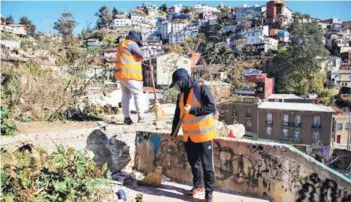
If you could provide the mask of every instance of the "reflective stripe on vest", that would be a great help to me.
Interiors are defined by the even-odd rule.
[[[215,125],[211,126],[210,128],[208,128],[201,130],[188,130],[190,131],[186,130],[183,130],[183,132],[184,134],[195,135],[201,134],[209,132],[217,127],[215,126],[217,125]]]
[[[203,116],[196,117],[196,116],[190,114],[186,114],[183,119],[182,121],[183,137],[183,141],[187,142],[189,137],[193,142],[197,143],[209,141],[215,138],[216,136],[216,128],[215,121],[213,117],[213,114],[210,114]],[[196,97],[192,88],[189,93],[188,100],[187,98],[186,104],[190,104],[193,107],[201,107],[201,103]],[[179,106],[181,117],[184,113],[184,94],[182,94],[179,102]]]
[[[117,47],[116,60],[116,65],[115,76],[116,80],[137,80],[141,81],[142,79],[142,72],[141,61],[138,61],[137,57],[128,53],[125,49],[128,44],[128,43],[133,42],[130,40],[125,40]]]

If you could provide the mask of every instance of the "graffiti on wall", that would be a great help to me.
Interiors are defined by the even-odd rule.
[[[330,179],[326,179],[322,180],[318,175],[317,173],[314,173],[309,176],[305,178],[301,184],[302,186],[301,188],[298,192],[298,197],[296,201],[297,202],[313,202],[317,201],[322,202],[347,202],[351,201],[351,194],[345,189],[338,188],[338,185],[334,180]]]
[[[336,182],[331,179],[325,179],[314,173],[306,178],[306,170],[310,175],[310,171],[306,169],[305,165],[291,159],[287,161],[284,157],[283,148],[276,149],[270,146],[258,145],[246,143],[228,144],[228,141],[220,140],[215,140],[213,143],[214,161],[217,181],[230,186],[235,190],[240,188],[244,192],[255,194],[256,192],[265,195],[270,196],[278,190],[282,193],[287,193],[298,202],[316,201],[317,202],[344,202],[351,201],[351,189],[344,185],[341,188]],[[153,138],[154,134],[145,134],[141,139],[146,141],[149,149],[154,151],[155,158],[155,162],[168,152],[169,156],[167,163],[164,167],[167,174],[172,173],[170,177],[174,177],[180,180],[184,180],[188,182],[192,182],[190,167],[188,163],[183,142],[179,140],[171,147],[167,149],[167,138]]]
[[[252,188],[257,188],[261,182],[263,187],[267,189],[268,192],[271,191],[271,180],[277,180],[281,181],[283,173],[286,171],[282,164],[279,160],[264,152],[262,146],[257,146],[253,145],[251,149],[252,152],[248,154],[244,154],[236,153],[229,147],[222,147],[219,142],[214,141],[215,168],[219,171],[215,173],[218,180],[224,180],[231,179],[234,183],[239,184],[245,184]]]

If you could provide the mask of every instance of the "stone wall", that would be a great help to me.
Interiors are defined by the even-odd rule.
[[[216,186],[218,189],[237,192],[247,195],[259,197],[266,197],[272,201],[277,202],[285,201],[286,202],[295,201],[299,202],[308,201],[329,201],[342,202],[351,201],[351,180],[336,172],[293,147],[288,145],[273,143],[265,143],[247,140],[239,140],[227,138],[219,138],[214,141],[214,161],[216,173]],[[138,132],[136,138],[136,143],[135,168],[142,172],[151,172],[158,160],[165,152],[166,134],[145,132]],[[180,139],[175,146],[169,149],[169,157],[164,168],[164,174],[172,178],[173,181],[189,184],[193,181],[190,169],[184,149],[183,144]]]

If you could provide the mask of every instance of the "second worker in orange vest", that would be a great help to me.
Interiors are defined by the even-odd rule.
[[[185,192],[185,195],[191,196],[193,197],[201,193],[205,192],[205,202],[213,202],[213,193],[215,185],[215,176],[213,158],[213,144],[212,140],[216,137],[216,128],[214,116],[216,112],[216,108],[215,101],[210,90],[203,82],[192,79],[184,68],[180,68],[175,71],[172,76],[172,83],[170,87],[179,87],[180,93],[177,102],[176,109],[173,121],[172,134],[181,118],[179,117],[183,117],[181,125],[183,132],[183,139],[189,164],[190,164],[193,176],[193,188],[190,190]],[[205,188],[203,188],[202,177],[204,182]]]
[[[133,123],[130,117],[129,103],[133,95],[138,116],[138,122],[144,122],[143,113],[141,108],[143,100],[143,91],[142,87],[143,87],[142,65],[143,53],[139,47],[141,44],[141,38],[140,34],[134,31],[130,31],[127,39],[122,41],[117,47],[116,60],[115,79],[119,81],[121,86],[122,92],[122,107],[124,118],[124,124],[129,125]]]

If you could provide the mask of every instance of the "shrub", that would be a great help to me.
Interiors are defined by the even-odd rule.
[[[31,152],[27,151],[17,151],[13,153],[2,153],[1,177],[0,175],[1,183],[2,201],[34,201],[38,202],[51,201],[102,201],[102,188],[107,185],[107,180],[103,177],[103,173],[107,172],[105,164],[102,170],[98,169],[93,161],[88,158],[85,152],[80,151],[76,151],[70,148],[66,149],[62,146],[58,146],[55,152],[49,155],[42,149],[37,149]]]
[[[171,89],[164,90],[163,93],[163,97],[165,102],[171,103],[175,103],[177,100],[179,91],[178,93],[178,90],[175,88],[169,88]]]
[[[1,124],[1,135],[14,135],[16,128],[15,124],[10,120],[9,116],[9,112],[2,106],[0,106],[0,110]]]

